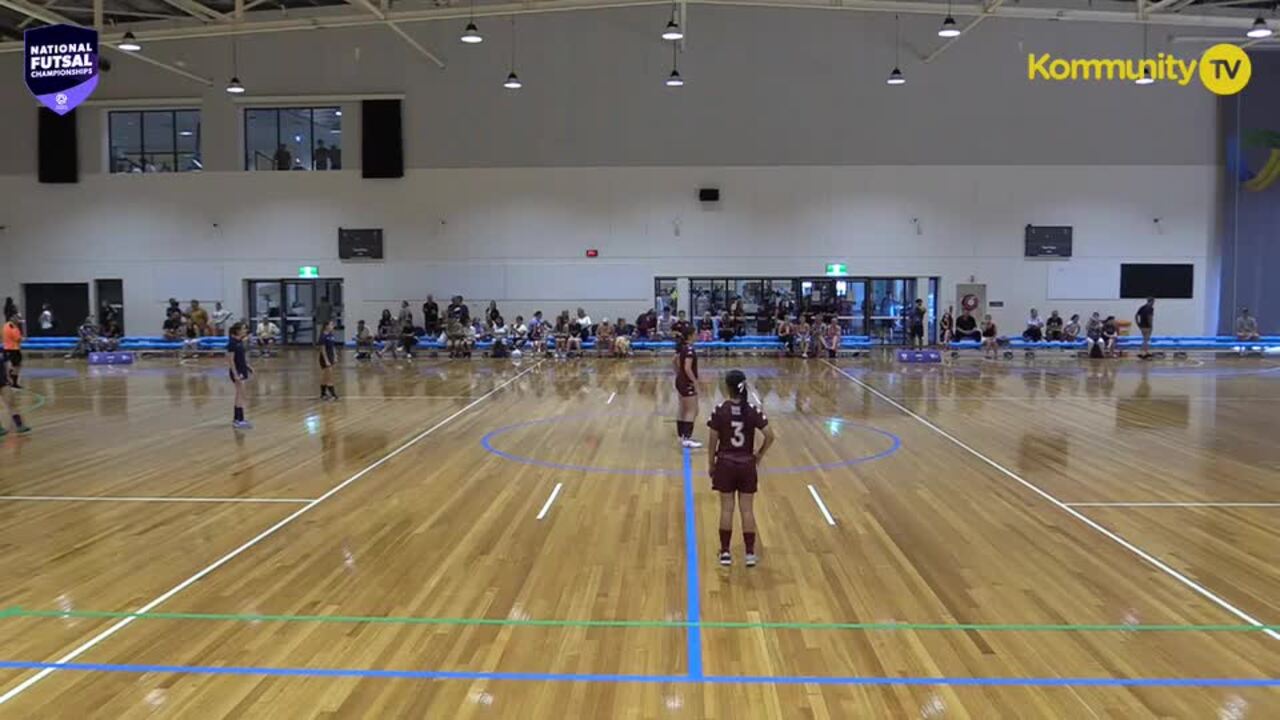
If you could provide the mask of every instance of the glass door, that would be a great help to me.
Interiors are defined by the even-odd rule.
[[[314,320],[317,301],[316,283],[312,280],[284,280],[283,284],[284,288],[284,336],[286,344],[314,344],[316,340],[316,330]]]
[[[867,281],[862,279],[856,280],[835,280],[835,287],[837,302],[837,317],[841,327],[843,335],[863,337],[869,335],[869,329],[867,294]]]

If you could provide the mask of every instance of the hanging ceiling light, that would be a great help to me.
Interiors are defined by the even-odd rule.
[[[127,31],[117,46],[118,49],[126,52],[137,52],[143,48],[131,31]]]
[[[684,39],[684,33],[678,21],[678,5],[673,1],[670,19],[662,34],[662,39],[669,41],[678,41]]]
[[[947,7],[948,13],[937,33],[939,37],[948,38],[958,37],[961,33],[954,18],[951,13],[951,1],[948,0]]]
[[[895,15],[895,65],[886,82],[888,85],[895,86],[904,85],[906,82],[905,78],[899,67],[900,37],[900,20],[898,15]]]
[[[231,40],[232,48],[232,59],[233,69],[232,76],[225,89],[227,93],[235,95],[245,94],[246,90],[238,77],[238,64],[237,43],[234,35]]]
[[[665,86],[674,88],[683,87],[685,83],[683,78],[678,71],[678,54],[679,50],[678,46],[673,45],[673,67],[671,72],[665,81]]]
[[[1270,37],[1275,33],[1269,26],[1264,18],[1259,16],[1254,22],[1251,28],[1246,34],[1248,37],[1258,39]]]
[[[516,59],[516,23],[515,16],[511,15],[511,68],[509,74],[503,84],[503,87],[509,90],[517,90],[522,88],[523,84],[518,77],[515,71]]]
[[[474,0],[471,1],[471,13],[468,24],[466,26],[463,33],[460,37],[461,42],[468,44],[478,44],[483,42],[483,38],[480,34],[474,20]]]
[[[1143,86],[1150,85],[1155,82],[1150,67],[1147,62],[1149,56],[1148,43],[1148,29],[1146,25],[1143,26],[1143,51],[1142,72],[1140,76],[1135,79],[1135,84]]]

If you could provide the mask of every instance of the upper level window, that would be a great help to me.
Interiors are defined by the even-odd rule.
[[[189,172],[203,170],[200,153],[201,120],[199,110],[140,110],[136,111],[112,111],[108,113],[109,135],[109,173]]]
[[[245,110],[245,170],[338,170],[342,168],[342,110],[337,107],[316,107],[312,108],[250,108]]]

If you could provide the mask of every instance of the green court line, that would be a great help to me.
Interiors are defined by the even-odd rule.
[[[24,388],[21,388],[16,391],[33,396],[36,400],[31,406],[24,409],[23,412],[33,412],[43,407],[47,402],[47,398],[43,395]]]
[[[704,621],[700,622],[625,620],[563,620],[373,616],[237,614],[170,612],[139,613],[79,610],[30,610],[19,607],[11,607],[0,611],[0,618],[72,618],[221,621],[226,622],[273,622],[460,626],[504,626],[574,628],[636,628],[681,629],[696,625],[704,629],[836,630],[887,631],[1084,632],[1247,632],[1280,631],[1280,626],[1226,625],[1028,624],[925,623],[893,622],[865,623],[741,622],[735,621]]]

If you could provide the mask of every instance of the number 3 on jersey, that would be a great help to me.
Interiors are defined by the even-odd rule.
[[[735,448],[742,448],[745,443],[744,429],[745,425],[742,421],[731,421],[731,425],[733,432],[731,443]]]

